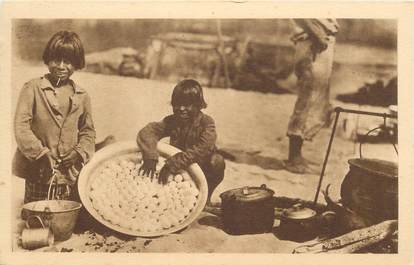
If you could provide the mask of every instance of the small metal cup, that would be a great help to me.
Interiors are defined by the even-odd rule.
[[[39,216],[29,216],[26,222],[26,227],[27,228],[22,231],[21,239],[23,248],[31,250],[36,249],[41,247],[50,246],[54,244],[54,237],[53,233],[50,229],[50,228],[45,226],[42,220]],[[36,218],[38,220],[42,227],[40,228],[31,228],[29,224],[29,222],[32,218]]]

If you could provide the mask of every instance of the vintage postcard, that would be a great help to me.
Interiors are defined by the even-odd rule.
[[[0,264],[261,264],[326,264],[330,263],[383,264],[411,264],[413,260],[413,199],[411,195],[414,147],[412,138],[414,98],[412,71],[414,64],[413,3],[345,2],[206,2],[161,1],[157,2],[46,1],[10,2],[1,3],[0,39],[1,67],[1,174],[0,187],[3,205],[0,211],[2,234]]]

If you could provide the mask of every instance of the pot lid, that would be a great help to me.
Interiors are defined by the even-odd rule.
[[[307,208],[300,204],[297,204],[292,207],[284,211],[283,214],[286,218],[293,219],[307,219],[315,216],[317,212],[309,208]]]
[[[231,199],[239,201],[256,201],[273,197],[274,193],[275,192],[270,189],[266,188],[266,185],[262,185],[259,187],[250,187],[246,186],[246,187],[229,190],[225,192],[224,192],[219,196],[223,199]]]
[[[393,177],[393,178],[398,176],[398,166],[397,164],[393,162],[376,159],[362,159],[358,158],[360,159],[351,159],[347,162],[349,163],[351,167],[355,167],[373,174],[381,176],[389,177]]]

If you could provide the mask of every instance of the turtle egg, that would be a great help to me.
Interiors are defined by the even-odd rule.
[[[128,161],[124,159],[120,161],[119,164],[121,167],[127,167],[128,165]]]
[[[178,174],[174,176],[174,181],[178,183],[183,181],[183,176],[180,174]]]

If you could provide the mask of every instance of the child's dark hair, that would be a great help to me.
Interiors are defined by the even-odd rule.
[[[174,88],[172,95],[171,104],[174,106],[184,105],[188,105],[192,104],[202,109],[207,107],[207,104],[204,99],[201,85],[195,80],[191,79],[186,79],[179,82]]]
[[[84,48],[81,41],[79,37],[76,33],[68,31],[60,31],[54,34],[47,44],[42,57],[45,64],[48,64],[50,61],[55,60],[65,59],[71,62],[75,69],[80,69],[84,68],[85,64]]]

